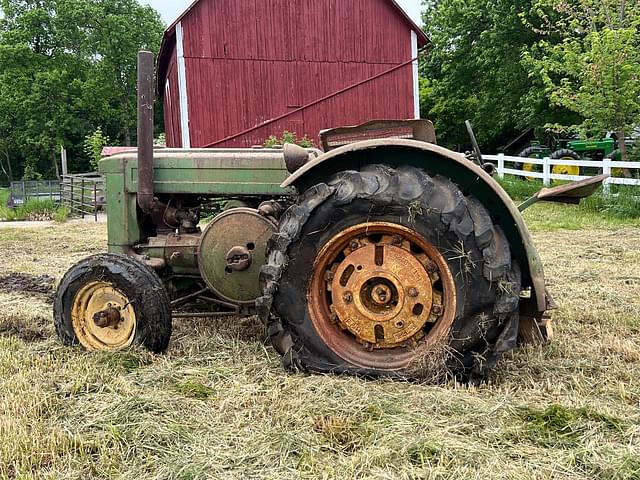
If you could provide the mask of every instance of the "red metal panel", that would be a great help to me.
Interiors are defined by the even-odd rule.
[[[223,140],[388,70],[411,59],[411,28],[389,0],[298,0],[294,9],[288,0],[201,0],[182,18],[189,110],[191,146],[199,147]],[[384,118],[413,118],[413,81],[411,64],[389,74],[283,119],[224,142],[217,146],[249,146],[261,143],[271,134],[281,134],[284,129],[315,138],[320,129]],[[168,146],[180,146],[180,119],[177,74],[174,58],[167,71],[170,101],[165,97],[165,120]]]

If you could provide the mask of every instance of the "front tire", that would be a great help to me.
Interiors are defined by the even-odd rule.
[[[151,268],[129,257],[113,254],[101,254],[84,259],[70,269],[60,282],[54,300],[54,319],[56,331],[63,345],[79,345],[89,351],[118,351],[134,346],[142,346],[153,352],[160,353],[168,347],[171,334],[171,309],[167,293],[159,277]]]
[[[581,168],[578,166],[558,165],[554,165],[551,170],[552,174],[579,176],[581,173]],[[581,160],[580,156],[572,150],[566,149],[562,149],[555,152],[551,155],[551,159],[558,160],[564,160],[577,161]]]
[[[268,306],[271,301],[280,319],[272,319],[269,328],[276,347],[283,355],[285,365],[320,372],[350,373],[368,376],[396,376],[434,379],[450,373],[464,379],[484,377],[496,363],[501,354],[515,346],[518,328],[518,307],[521,281],[518,266],[512,261],[508,241],[499,227],[493,224],[487,210],[473,197],[465,197],[456,185],[441,176],[431,177],[423,171],[412,167],[393,168],[373,164],[360,171],[341,172],[329,182],[312,188],[282,218],[279,234],[272,240],[268,266],[263,267],[262,281],[265,293],[261,303]],[[439,363],[422,361],[434,351],[446,353],[446,361]]]

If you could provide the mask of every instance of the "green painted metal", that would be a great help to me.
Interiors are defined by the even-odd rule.
[[[566,148],[567,148],[575,152],[582,157],[588,152],[602,152],[605,157],[611,154],[616,148],[614,139],[609,138],[594,141],[588,140],[571,140],[566,143]]]
[[[156,195],[169,194],[194,194],[211,197],[237,195],[248,196],[292,196],[297,194],[295,188],[281,188],[281,184],[289,175],[286,169],[282,150],[272,149],[217,149],[171,150],[167,149],[154,152],[154,191]],[[146,241],[141,231],[139,214],[136,202],[138,162],[136,152],[129,152],[109,157],[100,161],[100,172],[106,176],[107,209],[109,213],[108,232],[109,251],[113,253],[124,253],[126,247]]]
[[[202,236],[198,257],[198,263],[201,275],[211,290],[215,292],[222,298],[228,301],[240,303],[252,304],[262,293],[259,282],[260,269],[266,262],[266,253],[268,241],[277,230],[277,225],[261,215],[255,210],[244,208],[236,208],[228,211],[215,218],[207,227]],[[246,254],[251,260],[247,269],[237,270],[230,268],[227,262],[227,254],[235,247],[244,248]]]
[[[110,253],[124,253],[124,247],[136,244],[142,240],[142,236],[138,219],[136,195],[126,191],[124,173],[109,173],[105,172],[106,176],[107,211],[109,215],[108,228],[108,248]]]
[[[543,265],[524,220],[517,207],[500,185],[489,175],[462,155],[433,144],[409,140],[386,139],[361,142],[339,148],[317,158],[288,178],[283,187],[296,186],[302,191],[327,179],[331,174],[350,169],[359,170],[367,164],[383,163],[393,166],[410,165],[423,169],[433,175],[441,175],[450,179],[460,187],[465,194],[472,194],[487,208],[495,222],[502,228],[510,243],[512,252],[522,269],[523,277],[523,285],[532,287],[538,310],[542,312],[547,310],[547,305]]]
[[[154,154],[154,193],[159,194],[194,194],[211,196],[236,195],[295,195],[295,189],[280,188],[280,184],[288,177],[284,161],[282,150],[253,149],[217,150],[208,150],[160,150]],[[101,171],[106,173],[113,170],[124,171],[126,192],[137,193],[137,159],[135,153],[125,153],[101,161]]]
[[[598,140],[561,140],[557,141],[553,151],[568,149],[573,151],[583,158],[587,157],[591,154],[596,153],[600,153],[605,157],[613,153],[616,148],[615,140],[610,138]],[[537,158],[541,159],[551,156],[553,152],[549,147],[541,145],[539,142],[535,141],[530,143],[534,150],[530,153],[529,158]]]
[[[382,163],[394,166],[411,165],[424,169],[432,174],[446,176],[459,185],[466,194],[472,194],[482,202],[492,214],[494,219],[503,229],[512,247],[512,251],[522,268],[524,285],[531,286],[539,311],[547,310],[543,267],[525,223],[516,206],[500,186],[486,173],[463,156],[433,144],[408,140],[372,140],[339,148],[317,158],[291,176],[287,173],[282,150],[162,150],[154,154],[154,190],[156,194],[194,194],[213,197],[238,195],[267,197],[294,196],[311,186],[323,182],[334,173],[351,169],[357,170],[368,164]],[[109,215],[109,251],[124,252],[127,247],[146,241],[142,236],[136,203],[137,179],[137,159],[135,153],[122,154],[103,160],[99,166],[107,178],[107,200]]]

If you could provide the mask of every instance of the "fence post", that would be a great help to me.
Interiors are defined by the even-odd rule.
[[[500,179],[503,179],[504,177],[505,161],[505,157],[503,153],[499,153],[501,154],[498,154],[498,175]]]
[[[98,216],[97,199],[97,183],[94,182],[93,187],[93,206],[95,222],[99,221],[98,220]]]
[[[85,203],[85,181],[84,176],[81,180],[81,203],[80,207],[82,212],[81,217],[84,221],[85,215],[84,207]]]
[[[546,156],[543,160],[543,183],[545,186],[549,186],[551,182],[550,174],[551,174],[550,158]]]
[[[612,171],[611,165],[612,159],[607,156],[603,160],[603,174],[611,175]],[[611,178],[607,178],[603,184],[603,191],[605,196],[609,196],[611,192]]]
[[[70,191],[70,214],[74,215],[74,206],[75,208],[74,199],[74,181],[73,177],[69,177],[71,178]]]

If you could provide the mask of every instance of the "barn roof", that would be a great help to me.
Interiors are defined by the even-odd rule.
[[[158,81],[161,94],[163,86],[164,79],[169,62],[168,56],[171,50],[171,43],[175,41],[175,35],[176,27],[181,20],[191,12],[191,10],[202,0],[194,0],[185,10],[169,27],[165,30],[158,59]],[[394,0],[386,0],[397,12],[400,17],[407,23],[408,27],[417,34],[419,47],[423,47],[431,43],[429,38],[424,32],[411,18],[399,4]]]

